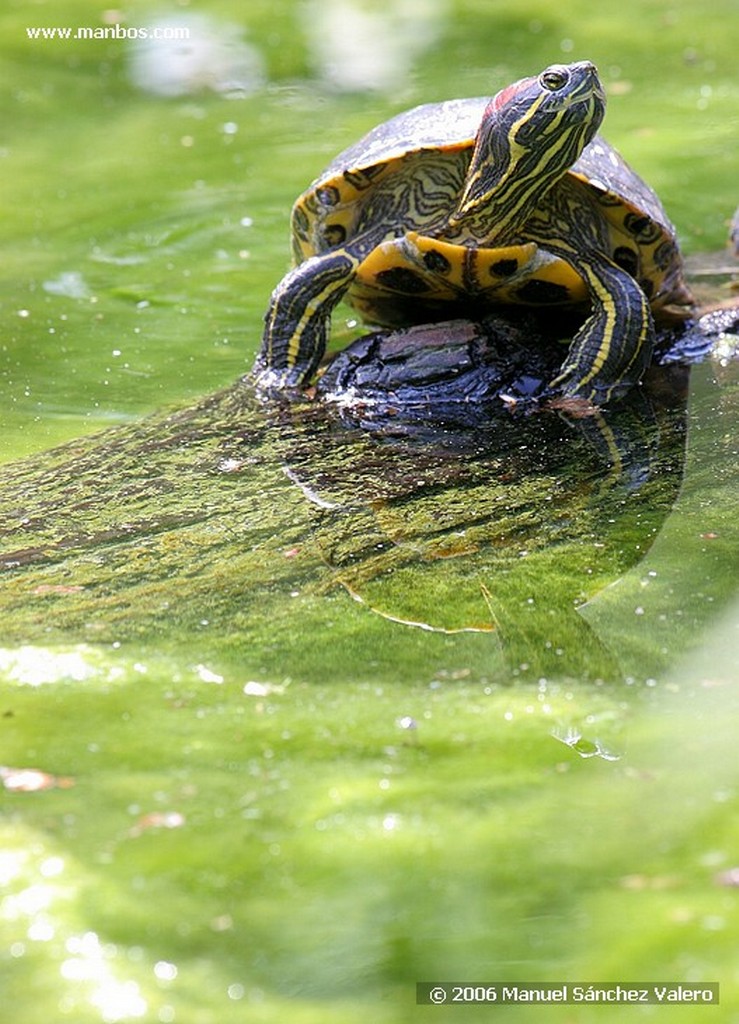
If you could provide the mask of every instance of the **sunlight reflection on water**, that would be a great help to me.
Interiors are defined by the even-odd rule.
[[[108,681],[112,681],[123,676],[123,669],[103,664],[100,653],[85,645],[80,645],[67,650],[55,651],[48,648],[24,645],[14,649],[0,649],[0,670],[4,675],[5,681],[33,687],[63,682],[82,682],[103,676]]]
[[[12,925],[17,937],[9,945],[10,955],[17,960],[29,954],[33,945],[44,942],[55,946],[59,960],[59,975],[68,984],[58,1001],[61,1013],[75,1014],[86,1005],[96,1008],[105,1024],[144,1017],[149,1008],[139,983],[129,977],[120,977],[114,963],[121,955],[114,943],[103,943],[94,931],[77,932],[71,927],[68,918],[76,893],[76,886],[70,878],[61,878],[66,873],[63,857],[42,853],[40,860],[28,852],[33,844],[28,844],[28,848],[0,853],[0,886],[5,893],[0,903],[0,920]],[[173,980],[178,972],[174,964],[160,962],[154,966],[154,976],[159,980]]]

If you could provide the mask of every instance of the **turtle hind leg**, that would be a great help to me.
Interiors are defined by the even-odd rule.
[[[275,288],[266,314],[262,344],[253,368],[258,386],[268,393],[300,388],[306,384],[314,373],[325,350],[331,312],[344,295],[354,276],[360,260],[349,250],[341,249],[307,259],[289,272]]]
[[[550,386],[565,398],[583,399],[602,406],[610,399],[619,397],[640,381],[651,359],[655,341],[654,325],[648,299],[633,277],[605,256],[591,252],[578,259],[567,253],[567,258],[583,276],[589,288],[593,311],[573,338],[567,357]]]

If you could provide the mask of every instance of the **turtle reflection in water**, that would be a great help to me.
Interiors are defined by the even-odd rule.
[[[618,678],[617,657],[599,643],[575,609],[642,559],[671,509],[681,484],[690,359],[703,357],[723,331],[736,342],[739,313],[731,309],[699,320],[690,332],[661,337],[663,364],[651,367],[643,382],[605,415],[511,415],[500,398],[545,381],[552,353],[545,342],[532,353],[529,325],[524,346],[516,342],[516,325],[496,319],[486,324],[459,321],[371,335],[340,353],[317,384],[316,416],[283,406],[287,471],[312,507],[315,538],[331,575],[320,587],[340,585],[374,612],[410,626],[442,631],[487,630],[496,632],[513,669],[548,674],[567,671],[586,677]],[[319,412],[323,404],[334,410],[335,425]]]

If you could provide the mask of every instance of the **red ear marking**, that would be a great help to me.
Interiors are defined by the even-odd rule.
[[[486,107],[485,116],[500,109],[527,87],[535,80],[532,76],[509,85],[497,93]]]

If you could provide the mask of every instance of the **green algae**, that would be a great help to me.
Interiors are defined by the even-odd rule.
[[[343,426],[317,405],[287,414],[262,409],[245,381],[196,405],[71,444],[6,468],[0,524],[4,578],[2,605],[8,642],[60,641],[186,645],[194,632],[206,647],[224,644],[247,663],[277,645],[281,670],[289,676],[352,675],[341,654],[341,624],[335,625],[317,663],[309,665],[303,647],[328,606],[332,617],[344,610],[352,624],[377,616],[402,627],[440,634],[489,633],[492,648],[504,656],[498,679],[524,674],[620,679],[617,657],[608,653],[575,610],[643,558],[675,501],[683,459],[684,429],[681,406],[659,410],[647,425],[642,401],[584,432],[550,415],[527,422],[503,418],[487,437],[439,432],[438,438],[377,438]],[[589,433],[607,429],[625,450],[618,464],[603,464]],[[639,430],[630,451],[623,435]]]

